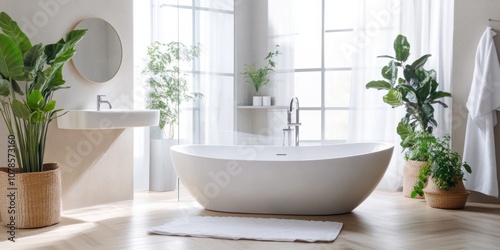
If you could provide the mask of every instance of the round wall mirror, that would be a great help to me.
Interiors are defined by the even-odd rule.
[[[105,82],[111,80],[116,74],[120,67],[122,60],[122,45],[117,32],[107,21],[99,18],[90,18],[84,20],[77,24],[76,29],[88,29],[85,35],[82,39],[75,47],[76,53],[72,59],[76,69],[82,76],[91,81],[96,82]]]

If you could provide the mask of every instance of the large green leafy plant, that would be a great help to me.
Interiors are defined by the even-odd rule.
[[[394,56],[383,55],[378,57],[390,59],[389,63],[383,67],[381,72],[383,80],[370,81],[366,84],[366,88],[372,88],[380,90],[387,90],[387,94],[383,97],[383,101],[394,108],[402,106],[406,109],[406,114],[397,125],[397,132],[401,137],[402,140],[416,131],[428,131],[430,134],[437,125],[434,115],[434,109],[433,104],[439,104],[446,108],[448,106],[440,100],[445,97],[451,97],[450,93],[438,90],[438,83],[436,80],[436,72],[433,70],[427,70],[423,67],[431,55],[427,54],[419,58],[412,63],[407,62],[410,55],[410,45],[406,37],[402,35],[398,35],[394,42]]]
[[[69,32],[66,37],[53,44],[44,45],[40,44],[34,45],[7,13],[1,12],[0,18],[0,111],[11,136],[15,136],[15,151],[18,164],[22,172],[38,172],[43,171],[43,163],[48,125],[57,115],[61,109],[56,109],[56,101],[52,99],[54,92],[60,89],[66,88],[62,73],[63,66],[75,53],[74,46],[85,34],[86,30],[74,30]]]
[[[148,89],[147,94],[147,108],[160,110],[160,119],[159,126],[162,130],[168,123],[169,127],[168,138],[172,139],[174,135],[174,126],[177,122],[179,110],[179,103],[190,100],[196,97],[200,97],[203,95],[198,92],[189,92],[188,82],[185,74],[181,73],[179,63],[187,63],[191,62],[200,55],[200,45],[194,45],[189,47],[179,42],[172,42],[165,44],[157,41],[148,46],[147,51],[148,59],[145,67],[142,73],[145,75]]]

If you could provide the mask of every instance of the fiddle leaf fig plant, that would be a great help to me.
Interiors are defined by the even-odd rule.
[[[459,181],[464,180],[464,171],[471,173],[472,171],[470,166],[466,162],[462,162],[462,158],[458,153],[451,150],[450,143],[450,136],[446,134],[443,138],[435,141],[430,144],[428,163],[419,171],[419,180],[417,181],[411,194],[412,199],[418,195],[423,195],[423,189],[429,178],[432,178],[433,180],[439,188],[446,191],[456,186]]]
[[[56,101],[52,99],[54,92],[60,89],[67,88],[63,79],[62,72],[64,64],[71,59],[76,52],[74,47],[84,35],[87,30],[74,30],[67,33],[65,39],[61,39],[55,43],[46,45],[40,44],[34,45],[7,13],[1,11],[0,19],[0,112],[10,135],[15,137],[15,154],[21,172],[43,172],[43,162],[47,135],[49,123],[53,120],[62,109],[56,109]]]
[[[194,45],[189,47],[179,42],[172,42],[165,44],[157,41],[148,46],[147,51],[148,56],[146,66],[142,72],[146,77],[147,86],[148,90],[146,96],[147,108],[160,110],[160,119],[159,126],[162,130],[167,124],[169,126],[168,133],[168,138],[173,140],[174,134],[174,129],[177,122],[179,111],[179,104],[184,101],[192,100],[193,98],[202,97],[202,93],[196,92],[189,92],[188,82],[185,75],[180,71],[179,63],[188,63],[199,57],[201,49],[200,45]]]
[[[394,108],[402,106],[406,109],[406,115],[398,122],[397,131],[403,141],[408,136],[416,131],[427,131],[432,134],[433,128],[438,125],[434,117],[434,104],[438,104],[446,108],[448,107],[441,99],[445,97],[451,97],[451,93],[438,90],[438,83],[436,80],[436,72],[433,70],[426,70],[424,66],[431,54],[426,54],[419,58],[412,63],[407,62],[410,54],[410,45],[406,37],[402,35],[398,35],[393,44],[395,56],[383,55],[378,57],[382,58],[386,58],[390,59],[389,63],[381,69],[382,80],[371,81],[366,84],[366,88],[381,90],[386,90],[387,94],[383,97],[383,101]]]
[[[253,85],[257,95],[262,87],[270,83],[269,74],[275,71],[276,65],[274,58],[280,54],[278,49],[280,45],[276,45],[276,50],[268,52],[267,56],[265,58],[267,64],[263,68],[258,68],[256,64],[245,65],[245,68],[242,74],[246,80],[247,84],[248,83]]]

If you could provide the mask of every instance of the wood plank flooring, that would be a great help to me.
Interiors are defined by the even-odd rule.
[[[181,200],[177,201],[177,192],[136,192],[134,200],[107,204],[63,212],[62,223],[49,227],[29,230],[16,229],[16,242],[7,241],[6,227],[0,227],[0,249],[120,249],[208,249],[212,250],[235,249],[269,249],[278,250],[341,249],[500,249],[500,204],[468,203],[464,210],[441,210],[428,207],[424,200],[415,200],[403,197],[400,192],[391,192],[375,191],[370,197],[351,213],[342,215],[328,216],[289,216],[237,214],[219,213],[205,210],[186,194],[181,195]],[[267,242],[247,240],[226,240],[203,238],[164,236],[148,234],[148,230],[173,218],[186,217],[192,215],[245,216],[335,221],[344,223],[344,227],[336,241],[332,243],[278,242]]]

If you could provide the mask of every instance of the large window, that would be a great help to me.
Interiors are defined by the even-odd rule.
[[[301,142],[310,143],[331,143],[345,141],[347,133],[348,115],[351,75],[351,60],[350,55],[343,44],[350,44],[353,38],[354,17],[353,12],[355,7],[353,1],[329,0],[294,0],[295,8],[295,95],[299,97],[301,106],[301,120],[305,121],[301,129]]]
[[[234,96],[234,7],[233,0],[153,0],[153,40],[158,40],[166,43],[176,41],[188,46],[196,44],[201,45],[201,56],[191,64],[180,64],[181,71],[191,80],[192,90],[203,94],[203,98],[187,103],[181,103],[181,110],[179,122],[179,138],[185,143],[219,144],[227,141],[232,142],[233,138],[220,136],[220,133],[212,133],[216,130],[233,130],[234,106],[226,104],[233,102]]]

